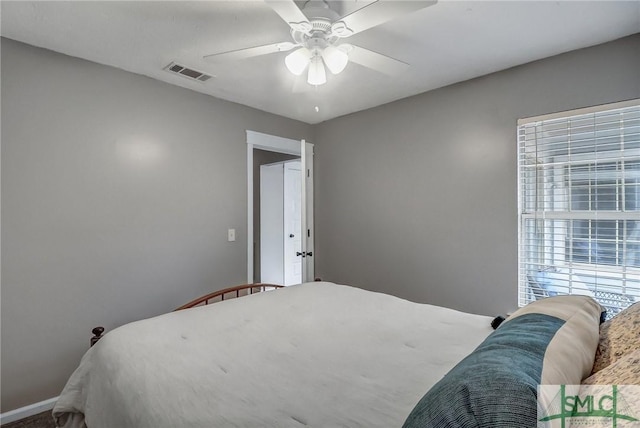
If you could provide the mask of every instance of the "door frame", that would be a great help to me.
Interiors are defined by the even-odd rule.
[[[257,149],[300,156],[303,166],[310,157],[312,166],[313,159],[312,150],[313,145],[303,140],[294,140],[262,133],[248,130],[246,131],[247,153],[247,283],[254,283],[254,254],[253,199],[254,195],[253,176],[253,150]],[[303,199],[306,192],[307,195],[306,203],[302,204],[302,219],[303,225],[307,224],[306,219],[307,206],[311,209],[309,215],[313,215],[313,194],[309,195],[309,192],[303,183]],[[311,155],[305,153],[300,149],[304,145],[308,150],[311,145]],[[313,228],[313,220],[311,220],[311,224],[306,226],[310,229]],[[310,236],[314,237],[314,231],[311,230]]]

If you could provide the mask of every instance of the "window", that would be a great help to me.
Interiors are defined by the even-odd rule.
[[[640,299],[640,100],[521,120],[518,125],[519,191],[519,305],[523,306],[536,299],[561,294],[580,294],[592,296],[605,306],[610,317]]]

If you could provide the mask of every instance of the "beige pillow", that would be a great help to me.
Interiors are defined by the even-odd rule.
[[[637,349],[625,355],[614,363],[593,374],[581,383],[587,385],[640,385],[640,349]]]
[[[640,407],[640,364],[640,349],[636,349],[623,356],[613,363],[592,375],[583,381],[580,390],[579,395],[583,397],[600,391],[599,396],[611,394],[611,388],[615,385],[618,389],[619,397],[622,397],[623,401],[620,406],[632,411],[632,415],[637,418]],[[630,425],[624,423],[618,426],[635,426],[638,424],[631,422]],[[616,426],[616,425],[602,425],[598,426]],[[571,424],[573,428],[577,424]],[[629,415],[628,410],[625,414]]]
[[[595,358],[592,374],[597,373],[631,352],[640,349],[640,302],[634,304],[600,326],[600,336]]]

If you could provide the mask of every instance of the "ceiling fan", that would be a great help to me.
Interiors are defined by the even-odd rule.
[[[307,69],[307,83],[317,86],[326,83],[325,65],[333,75],[342,72],[350,61],[386,74],[393,75],[406,69],[409,65],[401,61],[358,46],[342,42],[343,39],[389,21],[398,17],[435,4],[437,0],[414,0],[410,1],[384,0],[337,1],[317,0],[306,0],[301,10],[294,0],[264,0],[291,28],[292,41],[269,44],[207,55],[202,58],[210,62],[237,60],[278,52],[293,51],[285,57],[285,64],[291,73],[299,76]],[[362,5],[356,11],[349,11],[347,6]],[[336,9],[344,9],[343,17]]]

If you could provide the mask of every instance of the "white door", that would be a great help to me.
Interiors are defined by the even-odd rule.
[[[260,282],[284,285],[284,246],[283,236],[284,232],[283,203],[283,173],[284,169],[282,164],[272,164],[260,166],[260,223]]]
[[[301,168],[301,161],[291,161],[284,164],[283,202],[284,220],[284,285],[289,285],[300,284],[302,281],[302,268],[303,264],[302,249],[302,211],[301,207],[302,193],[301,185],[302,181]]]
[[[314,145],[303,140],[300,143],[301,149],[301,177],[303,185],[301,187],[302,200],[301,204],[302,208],[301,218],[303,235],[302,240],[302,282],[307,282],[314,281],[314,277],[315,273],[314,268],[314,218],[313,169]]]

